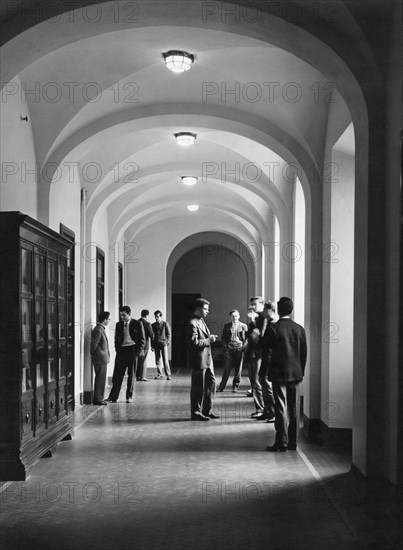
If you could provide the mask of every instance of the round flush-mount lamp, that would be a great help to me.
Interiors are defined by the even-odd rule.
[[[194,176],[183,176],[181,177],[183,184],[190,186],[192,186],[196,184],[198,180],[198,178]]]
[[[192,212],[194,212],[198,210],[199,209],[199,205],[194,204],[192,205],[187,205],[187,209]]]
[[[175,139],[178,144],[182,146],[188,146],[193,145],[197,136],[196,134],[189,132],[180,132],[174,134]]]
[[[184,51],[175,50],[171,50],[163,54],[164,59],[166,67],[171,71],[175,73],[182,73],[188,71],[191,67],[194,61],[194,56]]]

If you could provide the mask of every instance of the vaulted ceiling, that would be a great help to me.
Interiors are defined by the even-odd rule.
[[[6,44],[7,65],[4,69],[10,76],[14,67],[19,71],[11,77],[20,81],[32,125],[36,158],[42,168],[60,166],[64,169],[73,163],[81,168],[80,186],[87,188],[89,218],[93,219],[100,212],[107,212],[111,232],[118,236],[124,230],[132,235],[153,223],[165,223],[187,217],[186,204],[199,204],[198,225],[206,230],[214,229],[214,219],[226,220],[234,232],[241,231],[249,238],[256,238],[266,230],[266,223],[271,215],[287,216],[293,175],[302,159],[321,165],[328,136],[335,143],[352,122],[346,104],[326,75],[296,55],[300,30],[288,24],[287,49],[270,43],[270,32],[263,33],[258,26],[248,35],[246,24],[235,27],[202,20],[196,2],[137,2],[137,22],[131,22],[127,12],[116,23],[116,1],[92,6],[84,18],[78,9],[32,27]],[[195,58],[192,68],[184,74],[174,74],[164,66],[163,53],[173,48],[191,52]],[[189,131],[197,134],[195,145],[183,149],[174,141],[174,132]],[[353,152],[353,134],[346,134],[340,143],[344,151]],[[199,177],[197,185],[186,187],[181,181],[183,174]],[[103,18],[94,21],[99,12]]]

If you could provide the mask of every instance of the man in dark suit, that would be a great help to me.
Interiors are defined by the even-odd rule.
[[[195,309],[193,317],[188,322],[185,332],[189,366],[192,370],[191,387],[191,420],[206,421],[219,418],[219,415],[213,412],[212,410],[216,381],[214,373],[213,360],[211,350],[211,343],[216,341],[218,335],[212,335],[209,330],[204,320],[209,312],[209,308],[210,302],[202,298],[198,298],[195,302]]]
[[[299,387],[304,375],[307,358],[307,342],[304,328],[289,318],[293,310],[293,303],[290,298],[282,297],[278,302],[278,313],[280,317],[277,323],[271,323],[267,326],[263,338],[263,352],[267,361],[268,369],[268,379],[272,382],[275,405],[275,425],[276,435],[274,444],[265,448],[272,452],[283,452],[289,450],[296,450],[297,446],[299,415]]]
[[[107,401],[116,402],[119,396],[123,378],[127,368],[128,374],[128,378],[126,392],[126,402],[129,403],[133,396],[134,378],[137,367],[138,356],[145,346],[145,338],[143,325],[138,321],[130,317],[131,311],[130,306],[122,306],[119,311],[121,320],[116,324],[115,335],[115,344],[116,356],[113,376],[112,381],[113,386]]]
[[[150,348],[150,343],[154,338],[154,334],[152,329],[152,325],[147,320],[150,311],[144,308],[141,312],[141,316],[139,320],[143,325],[145,336],[145,346],[138,356],[137,381],[147,381],[146,373],[147,373],[146,359]]]
[[[156,379],[161,379],[163,376],[161,366],[161,357],[167,381],[171,379],[171,374],[168,356],[168,347],[170,343],[171,333],[169,324],[167,321],[163,321],[162,316],[162,312],[159,310],[154,311],[155,321],[152,325],[152,328],[154,336],[153,340],[151,344],[152,348],[155,353],[155,359],[157,371]]]
[[[265,376],[261,376],[262,364],[262,339],[268,320],[265,315],[265,302],[262,296],[257,296],[250,299],[250,303],[255,316],[251,315],[250,322],[248,326],[248,340],[247,355],[249,362],[249,370],[253,396],[256,408],[256,412],[252,413],[251,417],[259,421],[265,420],[268,422],[274,422],[274,398],[271,384]]]
[[[98,315],[98,322],[92,331],[91,336],[90,351],[95,374],[93,401],[94,405],[107,405],[107,401],[104,400],[104,394],[106,381],[107,365],[110,360],[110,355],[107,336],[105,330],[109,322],[110,312],[104,311]]]

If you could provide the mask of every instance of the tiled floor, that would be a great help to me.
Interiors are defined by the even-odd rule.
[[[216,408],[222,419],[204,423],[189,421],[189,374],[173,375],[172,381],[150,379],[136,384],[135,402],[127,404],[123,401],[104,407],[84,406],[75,416],[76,430],[72,441],[61,442],[54,457],[40,460],[35,466],[29,481],[4,485],[2,495],[2,550],[53,550],[110,548],[144,550],[162,549],[183,550],[237,549],[274,550],[345,550],[365,548],[384,550],[395,548],[398,539],[396,507],[388,508],[385,526],[372,522],[361,487],[353,482],[348,458],[302,441],[298,451],[276,454],[265,452],[265,446],[274,440],[274,425],[251,420],[252,400],[242,391],[237,394],[227,391],[217,396]]]

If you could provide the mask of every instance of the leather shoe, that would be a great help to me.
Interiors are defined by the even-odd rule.
[[[196,413],[191,416],[191,420],[196,421],[209,421],[210,419],[209,417],[204,415],[201,413]]]
[[[273,423],[275,422],[275,418],[274,416],[272,417],[268,417],[266,421],[268,423]]]
[[[261,411],[257,411],[251,414],[251,418],[255,418],[261,415],[262,413]]]
[[[268,415],[265,413],[261,413],[261,414],[254,416],[255,420],[260,421],[266,420],[268,419]]]
[[[223,392],[223,389],[222,388],[218,388],[217,387],[216,392]]]
[[[266,451],[273,452],[285,452],[287,451],[287,447],[285,446],[280,446],[276,444],[270,446],[266,446]]]
[[[292,451],[296,451],[297,449],[297,445],[287,445],[287,449]]]
[[[128,398],[127,400],[126,398],[126,403],[130,403],[132,400],[132,398]]]
[[[107,403],[116,403],[117,401],[118,400],[113,400],[109,398],[105,400]]]
[[[100,406],[102,405],[106,405],[109,403],[105,400],[104,400],[100,402],[95,402],[92,404]]]
[[[219,419],[220,417],[220,415],[216,413],[212,412],[210,412],[207,416],[212,419]]]

